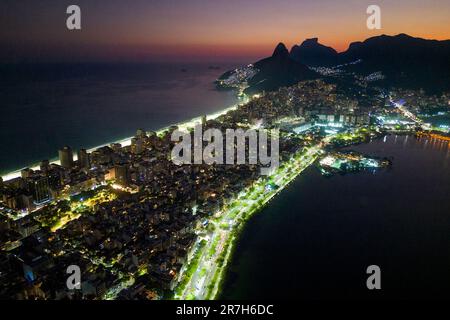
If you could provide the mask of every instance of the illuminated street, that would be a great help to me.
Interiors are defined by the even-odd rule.
[[[217,213],[210,221],[214,226],[214,231],[206,236],[208,240],[206,246],[196,253],[199,257],[198,267],[190,274],[181,273],[181,277],[188,277],[189,281],[182,292],[175,295],[175,299],[214,299],[219,291],[224,271],[229,260],[234,244],[235,239],[245,223],[254,213],[256,213],[272,199],[276,194],[282,190],[299,174],[316,160],[322,149],[318,146],[308,148],[305,152],[296,154],[286,163],[278,168],[272,175],[267,178],[260,178],[253,186],[238,194],[235,200],[229,203],[226,210]],[[278,186],[276,189],[267,188],[268,179]]]

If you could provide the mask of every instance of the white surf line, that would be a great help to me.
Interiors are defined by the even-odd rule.
[[[201,121],[201,116],[190,119],[190,120],[184,121],[167,126],[157,130],[156,133],[160,134],[167,130],[172,126],[177,126],[185,128],[189,128],[193,127]],[[30,166],[21,168],[5,174],[1,176],[4,182],[21,176],[21,170],[28,168],[35,170],[40,170],[40,165],[35,163]],[[130,137],[122,139],[116,141],[110,142],[91,148],[86,151],[92,152],[99,148],[110,145],[114,143],[119,143],[123,146],[127,146],[131,144],[131,139],[134,137]],[[235,105],[228,107],[224,109],[208,115],[206,115],[207,120],[215,119],[229,111],[237,109],[241,104],[235,104]],[[51,164],[55,164],[60,165],[60,161],[56,158],[52,158],[50,161]],[[74,160],[77,160],[77,156],[78,155],[74,154]]]

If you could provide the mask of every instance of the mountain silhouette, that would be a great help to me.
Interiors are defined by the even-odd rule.
[[[351,71],[358,73],[366,74],[377,71],[382,71],[386,76],[386,83],[390,85],[416,89],[423,88],[428,91],[437,92],[450,89],[450,40],[441,41],[435,40],[428,40],[420,38],[415,38],[405,34],[401,34],[394,36],[383,35],[370,38],[362,42],[358,42],[352,43],[346,51],[339,54],[339,63],[346,63],[360,59],[362,63],[351,66]]]
[[[274,90],[282,86],[289,86],[303,80],[318,78],[318,74],[308,68],[307,66],[292,59],[287,48],[283,43],[279,43],[276,47],[271,57],[266,58],[254,63],[254,67],[258,69],[259,71],[254,77],[248,80],[249,87],[245,90],[248,93],[263,91],[269,91]]]
[[[438,93],[445,90],[450,90],[450,40],[438,41],[412,37],[406,34],[399,34],[394,36],[382,35],[369,38],[365,40],[351,43],[346,51],[338,53],[333,49],[320,44],[317,38],[307,39],[299,46],[295,45],[291,50],[290,54],[293,59],[308,66],[314,67],[321,66],[327,67],[345,64],[360,60],[360,63],[349,65],[345,70],[364,75],[380,71],[387,77],[380,83],[386,86],[395,86],[414,89],[422,88],[431,93]]]
[[[394,36],[382,35],[369,38],[363,41],[351,43],[346,51],[339,53],[330,47],[320,44],[317,38],[306,39],[302,44],[293,46],[290,53],[282,42],[278,44],[270,57],[257,61],[254,65],[259,71],[251,78],[246,81],[250,86],[246,89],[246,93],[275,90],[282,86],[288,86],[303,80],[313,79],[322,77],[309,67],[333,67],[346,71],[348,75],[366,76],[375,72],[382,72],[384,78],[377,81],[377,85],[385,88],[396,87],[415,89],[424,89],[429,93],[440,93],[444,91],[450,91],[450,40],[429,40],[410,36],[406,34],[399,34]],[[337,79],[326,77],[331,81],[338,81]]]
[[[291,50],[290,55],[292,59],[298,62],[306,65],[315,67],[320,66],[332,66],[338,64],[338,55],[337,51],[330,47],[325,46],[319,43],[317,38],[312,38],[304,41],[300,46],[294,45]]]

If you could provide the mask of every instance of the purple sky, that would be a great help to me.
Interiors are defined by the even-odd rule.
[[[319,37],[319,41],[340,51],[345,50],[352,41],[363,40],[374,35],[406,33],[414,36],[437,39],[450,39],[450,0],[399,0],[393,1],[337,0],[239,0],[94,0],[2,0],[0,6],[0,20],[2,24],[0,31],[0,56],[4,61],[21,59],[104,60],[164,60],[243,57],[254,58],[269,55],[277,43],[282,41],[289,47],[310,37]],[[82,31],[68,31],[65,25],[66,9],[69,4],[78,4],[82,11]],[[368,30],[366,26],[366,9],[369,4],[378,4],[382,11],[382,30]]]

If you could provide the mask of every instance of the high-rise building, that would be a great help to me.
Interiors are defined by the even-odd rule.
[[[30,179],[28,183],[30,192],[31,192],[35,204],[40,204],[50,200],[50,197],[49,182],[48,178],[44,176],[38,176]]]
[[[28,178],[32,176],[34,171],[33,170],[29,168],[26,168],[21,170],[21,176],[23,179]]]
[[[133,137],[131,140],[131,151],[135,154],[139,154],[143,152],[143,142],[141,137]]]
[[[117,183],[123,186],[129,185],[128,184],[128,166],[125,164],[118,164],[114,166],[115,170],[115,178]]]
[[[81,149],[77,151],[78,160],[79,168],[90,169],[90,159],[86,149]]]
[[[68,146],[66,146],[62,148],[64,149],[59,150],[59,159],[62,167],[69,169],[73,167],[73,154],[72,149]]]
[[[137,137],[141,138],[145,138],[146,136],[146,131],[143,129],[138,129],[136,135]]]
[[[47,174],[48,179],[49,187],[53,189],[58,189],[62,184],[62,174],[61,170],[57,170],[61,168],[54,168],[50,170],[49,170]]]
[[[49,160],[42,160],[40,163],[40,170],[45,173],[48,172],[48,171],[50,168]]]
[[[204,114],[201,118],[201,123],[203,127],[206,125],[207,121],[207,116],[205,115]]]

